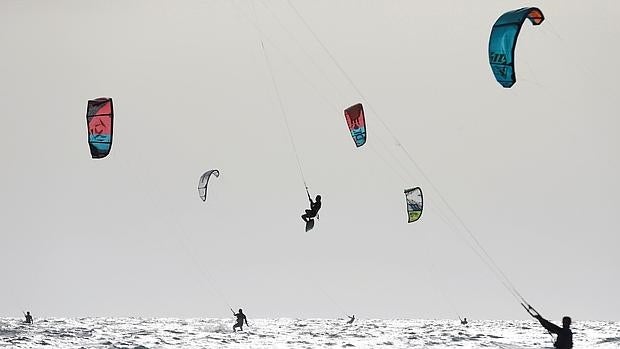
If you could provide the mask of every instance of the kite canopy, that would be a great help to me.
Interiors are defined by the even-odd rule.
[[[522,25],[526,18],[530,20],[533,25],[540,25],[544,20],[544,15],[540,9],[533,7],[527,7],[505,13],[497,19],[491,31],[489,42],[489,62],[494,75],[497,81],[505,88],[510,88],[516,81],[514,66],[514,53],[517,39]]]
[[[206,201],[207,191],[207,186],[211,175],[213,175],[218,178],[220,174],[218,169],[214,169],[206,172],[201,176],[199,180],[198,187],[199,195],[202,200],[202,201]]]
[[[423,209],[423,195],[420,187],[414,187],[416,188],[408,189],[404,190],[407,205],[408,219],[408,223],[415,222],[421,217]]]
[[[366,129],[365,118],[362,104],[359,103],[348,108],[344,112],[346,121],[352,137],[357,147],[360,147],[366,143]]]
[[[112,145],[113,125],[113,106],[111,98],[103,97],[88,101],[87,112],[86,116],[88,131],[88,141],[92,158],[94,159],[103,158],[109,154]]]

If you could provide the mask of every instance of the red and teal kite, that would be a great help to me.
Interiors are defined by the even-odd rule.
[[[103,97],[88,101],[87,112],[86,116],[88,131],[88,141],[92,158],[97,159],[106,157],[109,153],[112,145],[113,125],[113,106],[111,98]]]
[[[366,143],[366,126],[364,112],[362,104],[359,103],[346,109],[345,109],[344,113],[347,124],[352,137],[357,147],[360,147]]]

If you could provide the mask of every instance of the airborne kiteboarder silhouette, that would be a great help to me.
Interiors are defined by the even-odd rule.
[[[306,229],[305,227],[306,232],[310,230],[314,227],[314,219],[316,216],[318,220],[318,213],[322,205],[321,199],[321,195],[317,195],[314,202],[312,199],[308,191],[308,189],[306,186],[306,190],[310,204],[310,209],[306,209],[304,214],[301,217],[304,222],[306,222]]]

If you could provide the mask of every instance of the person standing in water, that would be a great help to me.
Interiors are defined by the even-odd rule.
[[[25,322],[29,324],[32,324],[33,322],[33,318],[28,310],[24,315],[25,317]]]
[[[247,326],[249,326],[248,321],[247,323],[247,318],[244,313],[243,315],[242,309],[239,309],[238,313],[235,313],[231,308],[231,310],[236,318],[236,323],[237,324],[233,325],[233,331],[236,332],[236,327],[240,328],[240,331],[243,331],[243,327],[244,321]]]
[[[355,319],[355,315],[351,316],[346,315],[348,316],[350,320],[346,322],[348,323],[346,324],[351,324],[353,323]]]
[[[467,325],[468,323],[467,319],[466,317],[462,319],[461,322],[462,325]]]
[[[562,327],[560,327],[543,318],[535,309],[530,306],[526,309],[531,316],[537,319],[540,323],[550,334],[552,333],[558,335],[554,343],[554,347],[558,349],[573,349],[572,332],[570,326],[572,322],[571,318],[568,316],[564,316],[562,320]]]

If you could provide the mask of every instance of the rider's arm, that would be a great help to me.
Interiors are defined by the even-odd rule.
[[[561,332],[561,328],[558,326],[554,324],[543,318],[541,317],[543,316],[538,315],[536,317],[543,327],[550,332],[557,334],[559,334]]]

